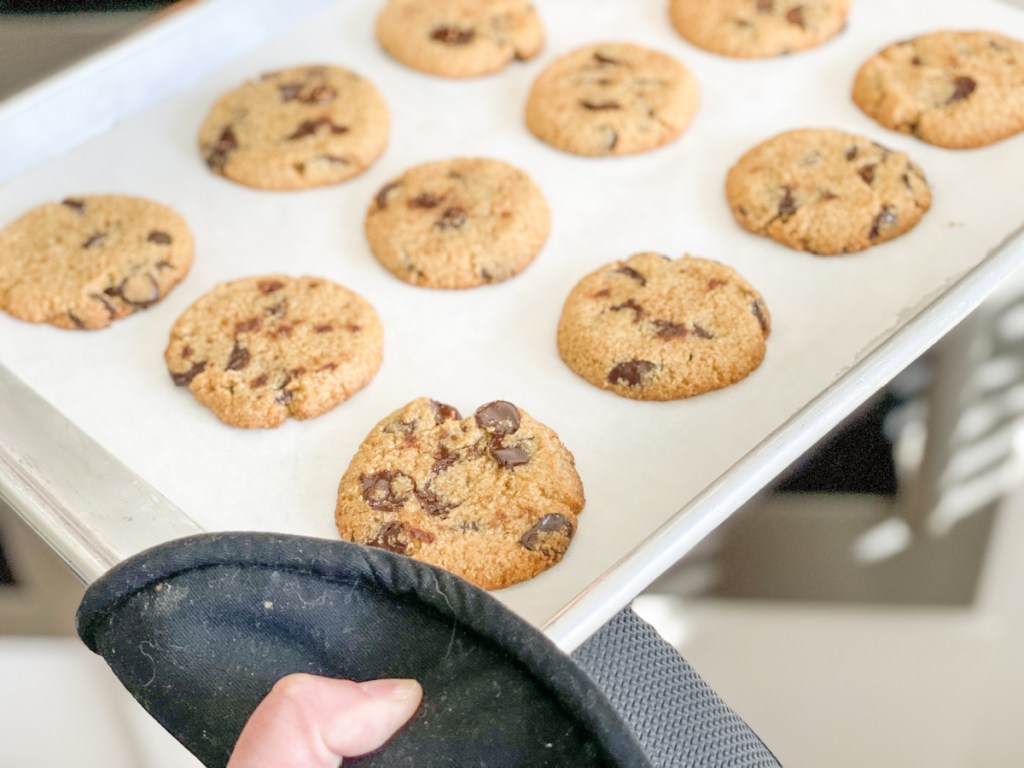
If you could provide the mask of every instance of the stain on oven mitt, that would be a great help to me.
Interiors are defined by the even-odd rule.
[[[367,756],[345,760],[345,766],[617,766],[639,768],[652,765],[633,732],[589,675],[541,634],[480,589],[440,569],[398,555],[345,542],[273,534],[231,533],[199,535],[157,546],[118,565],[89,588],[78,611],[78,632],[87,646],[105,659],[119,679],[148,712],[207,766],[224,766],[246,720],[278,678],[297,671],[360,681],[387,677],[414,678],[423,685],[425,699],[412,721],[383,748]]]

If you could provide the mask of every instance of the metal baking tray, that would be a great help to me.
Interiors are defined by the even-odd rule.
[[[763,61],[735,61],[699,51],[673,33],[663,0],[539,0],[548,36],[542,56],[483,79],[450,81],[415,73],[384,56],[372,37],[377,2],[209,0],[148,29],[0,106],[0,223],[42,202],[88,193],[132,193],[170,204],[185,216],[197,238],[194,270],[161,304],[97,333],[77,333],[0,318],[0,492],[86,580],[146,546],[200,530],[269,530],[332,537],[336,484],[363,437],[382,416],[415,397],[427,395],[469,412],[490,399],[510,399],[556,430],[575,454],[588,499],[575,541],[563,562],[533,580],[494,594],[569,651],[880,386],[956,324],[1024,260],[1020,171],[1024,166],[1024,136],[971,152],[942,150],[881,128],[859,112],[848,98],[853,75],[864,59],[894,40],[941,28],[988,28],[1024,39],[1024,12],[996,0],[857,1],[844,34],[814,51]],[[161,358],[171,323],[189,304],[221,280],[269,272],[322,275],[358,291],[377,307],[386,328],[384,365],[369,387],[319,419],[261,432],[228,428],[172,383]],[[727,389],[678,402],[654,403],[622,399],[587,385],[560,362],[554,332],[564,297],[580,277],[600,265],[642,250],[710,257],[735,267],[764,294],[774,320],[766,361],[749,378]],[[934,206],[912,233],[861,254],[826,258],[797,253],[739,229],[724,202],[724,174],[745,150],[779,131],[804,126],[838,126],[911,154],[933,186]],[[525,169],[545,191],[555,215],[552,236],[533,266],[507,283],[459,293],[418,289],[395,280],[373,260],[362,234],[363,213],[378,188],[412,164],[464,155],[496,156]],[[195,146],[199,123],[219,93],[267,70],[313,62],[337,63],[366,75],[383,91],[394,120],[388,151],[367,173],[342,185],[304,192],[272,193],[249,190],[208,173]],[[659,151],[627,158],[594,160],[561,154],[530,137],[521,114],[530,85],[545,65],[567,50],[597,40],[630,40],[671,53],[695,72],[701,88],[701,108],[682,138]]]

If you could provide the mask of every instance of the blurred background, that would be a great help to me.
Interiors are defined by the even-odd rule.
[[[1024,280],[1017,278],[873,398],[638,599],[634,608],[671,641],[730,705],[749,722],[786,766],[967,768],[1024,766],[1024,735],[1015,720],[1024,709],[1024,502],[1021,417],[1024,406]],[[16,768],[73,763],[80,768],[195,768],[200,765],[143,713],[98,658],[91,655],[74,636],[73,615],[84,588],[10,509],[0,506],[0,764]],[[0,101],[146,24],[170,2],[0,0]]]

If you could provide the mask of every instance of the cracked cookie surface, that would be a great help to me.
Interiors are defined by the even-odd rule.
[[[357,175],[371,165],[386,147],[389,129],[389,112],[379,92],[369,81],[349,70],[331,66],[305,66],[267,73],[224,94],[213,106],[199,130],[199,149],[208,167],[215,173],[249,187],[277,190],[301,189],[338,183]]]
[[[560,356],[573,371],[593,385],[628,398],[646,400],[682,399],[733,384],[747,376],[762,363],[772,322],[763,297],[733,269],[718,262],[687,256],[675,260],[647,251],[604,266],[581,279],[568,296],[559,321],[557,340]]]
[[[604,43],[580,48],[554,61],[537,79],[531,89],[526,107],[526,122],[530,131],[541,140],[560,150],[585,156],[609,156],[643,152],[657,148],[677,138],[690,123],[697,109],[699,98],[697,83],[690,71],[670,56],[641,46],[625,43]]]
[[[145,199],[108,195],[69,197],[62,202],[38,206],[0,230],[0,307],[14,317],[67,329],[98,329],[157,302],[188,273],[193,259],[193,237],[184,220],[170,208]]]
[[[378,16],[376,27],[377,39],[386,52],[401,63],[424,73],[454,78],[472,77],[496,72],[514,60],[528,60],[537,55],[543,46],[544,34],[540,18],[530,0],[390,0]]]
[[[931,194],[922,170],[903,153],[892,151],[864,137],[829,129],[807,129],[782,133],[748,151],[727,174],[726,195],[737,222],[746,229],[794,249],[822,255],[831,255],[860,251],[904,234],[915,226],[931,205]]]
[[[340,482],[336,510],[336,524],[343,539],[396,552],[446,569],[486,589],[498,589],[532,577],[561,561],[575,533],[585,499],[573,457],[553,431],[507,401],[496,401],[483,405],[471,416],[464,419],[454,407],[421,397],[399,409],[376,425],[361,445]]]
[[[550,210],[542,193],[525,173],[505,163],[493,159],[462,158],[419,165],[382,187],[369,206],[364,227],[371,250],[380,263],[398,278],[414,285],[436,288],[468,288],[509,279],[527,267],[541,249],[550,231]]]
[[[370,381],[381,364],[383,328],[376,312],[368,302],[346,288],[322,278],[272,275],[240,279],[216,286],[184,312],[172,328],[164,357],[175,385],[188,387],[198,401],[212,410],[222,421],[236,427],[263,428],[280,426],[289,416],[299,419],[317,417],[348,398]]]
[[[858,71],[853,88],[853,100],[862,111],[885,127],[913,135],[926,142],[948,148],[973,148],[987,145],[1024,131],[1024,43],[996,33],[944,31],[925,35],[891,45],[867,61]]]
[[[738,58],[756,58],[777,56],[816,47],[843,30],[849,10],[849,0],[671,0],[670,15],[673,25],[682,37],[700,48],[723,55]]]

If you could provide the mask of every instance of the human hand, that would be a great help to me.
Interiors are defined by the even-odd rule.
[[[304,674],[292,674],[280,679],[252,714],[237,741],[226,768],[338,768],[341,758],[359,756],[380,747],[409,720],[419,706],[423,691],[417,681],[397,679],[376,680],[359,683]]]

